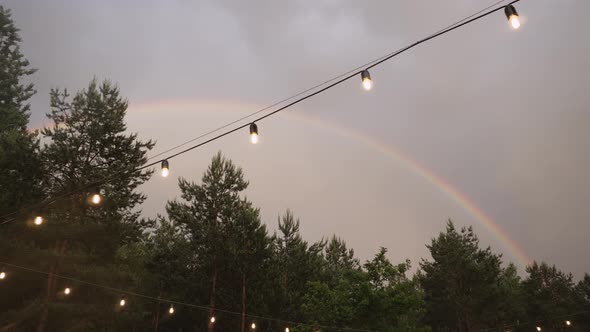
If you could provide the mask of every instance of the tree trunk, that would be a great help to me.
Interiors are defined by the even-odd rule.
[[[37,326],[37,332],[44,332],[46,328],[48,317],[49,303],[55,300],[56,291],[57,285],[57,280],[56,276],[58,269],[58,263],[60,256],[64,254],[67,246],[67,241],[63,240],[56,243],[54,251],[57,255],[57,261],[51,266],[50,271],[48,275],[47,284],[46,302],[44,305],[39,322]]]
[[[158,304],[156,306],[156,313],[154,321],[154,331],[157,332],[159,329],[160,314],[159,301]]]
[[[210,297],[210,306],[208,326],[208,330],[209,332],[213,332],[215,328],[215,324],[210,321],[211,317],[214,317],[215,311],[215,294],[216,290],[217,270],[217,264],[218,263],[214,262],[214,267],[212,275],[212,283],[211,288],[212,286]]]
[[[245,314],[246,308],[246,281],[245,274],[246,273],[242,272],[242,315],[241,332],[245,332],[246,320]]]

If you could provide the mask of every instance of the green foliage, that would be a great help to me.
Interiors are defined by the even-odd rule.
[[[528,276],[522,283],[525,299],[528,304],[527,309],[528,316],[532,318],[558,316],[566,315],[575,312],[579,310],[575,301],[575,286],[572,274],[566,274],[559,270],[554,266],[550,266],[545,263],[539,264],[536,262],[527,267]]]
[[[534,263],[526,269],[527,275],[522,281],[514,265],[502,266],[501,256],[480,247],[479,240],[471,228],[456,229],[452,222],[428,246],[433,260],[422,260],[419,271],[410,278],[410,260],[395,264],[388,259],[386,248],[380,248],[373,258],[362,264],[343,240],[335,236],[310,244],[300,234],[301,223],[289,209],[278,219],[278,230],[270,236],[257,207],[243,195],[248,186],[241,168],[218,152],[198,183],[180,178],[181,199],[170,201],[166,207],[167,216],[143,221],[139,208],[146,197],[136,189],[151,177],[152,171],[137,169],[147,162],[146,153],[155,146],[152,141],[141,142],[135,134],[128,134],[124,119],[128,103],[114,84],[92,80],[87,88],[70,97],[66,90],[52,89],[50,119],[54,125],[41,131],[42,149],[36,133],[28,133],[29,99],[35,92],[33,86],[23,81],[34,72],[19,48],[20,38],[9,11],[0,6],[0,179],[0,215],[18,211],[0,221],[0,251],[3,259],[50,273],[46,276],[32,271],[9,270],[9,277],[1,281],[0,331],[227,331],[246,330],[253,316],[265,316],[284,321],[306,322],[307,326],[290,326],[291,331],[332,331],[325,325],[388,332],[415,331],[470,331],[511,326],[513,331],[531,331],[534,323],[541,322],[545,331],[562,331],[564,317],[574,322],[569,331],[590,331],[590,275],[575,283],[572,276],[544,263]],[[255,320],[259,331],[284,330],[286,323],[263,319]],[[99,188],[106,198],[99,207],[88,206],[88,195]],[[91,284],[95,283],[147,295],[150,299],[122,294]],[[35,205],[36,211],[22,212],[30,202],[61,197],[49,205]],[[42,213],[46,220],[42,227],[32,226],[33,213]],[[177,306],[174,316],[167,313],[171,301],[190,303],[196,306]],[[75,277],[88,283],[58,278],[54,274]],[[129,305],[121,309],[116,303],[124,296]],[[206,324],[213,313],[218,319],[214,325]],[[62,291],[66,286],[73,290],[67,297]],[[242,312],[247,319],[228,312]],[[73,196],[69,191],[85,188]]]
[[[67,92],[51,91],[52,112],[48,116],[54,123],[53,127],[42,130],[45,143],[38,156],[43,173],[43,187],[49,198],[58,197],[73,190],[87,187],[95,182],[109,180],[102,188],[105,198],[100,207],[91,207],[87,201],[88,191],[62,198],[38,211],[47,220],[42,227],[33,228],[32,223],[12,222],[2,229],[2,252],[9,260],[44,271],[81,278],[87,281],[115,285],[131,285],[132,275],[118,265],[116,254],[122,244],[139,239],[143,225],[137,220],[140,212],[134,208],[146,198],[135,189],[150,177],[151,172],[132,170],[146,162],[146,152],[153,147],[153,142],[140,142],[135,134],[127,134],[124,119],[127,103],[120,97],[118,88],[106,81],[99,86],[94,79],[86,89],[80,92],[70,101]],[[75,288],[66,301],[62,292],[69,283],[50,274],[46,281],[38,275],[34,278],[14,280],[15,289],[27,289],[26,296],[12,291],[3,303],[26,319],[19,323],[36,325],[37,331],[75,329],[91,330],[116,329],[137,325],[137,317],[143,317],[141,313],[126,311],[118,314],[112,310],[104,311],[105,307],[113,308],[120,295],[98,288],[82,284]]]
[[[4,215],[43,198],[40,184],[42,176],[39,159],[37,154],[38,144],[35,133],[28,133],[27,128],[29,117],[29,107],[28,101],[35,92],[33,85],[24,83],[25,78],[34,73],[34,69],[29,68],[29,63],[20,50],[21,39],[17,29],[12,20],[10,11],[0,5],[0,171],[0,216]],[[0,217],[0,223],[20,216],[11,215],[4,218]]]
[[[493,254],[489,247],[483,250],[479,246],[479,240],[471,228],[462,228],[459,232],[450,220],[447,224],[446,232],[442,233],[428,245],[433,261],[423,260],[420,265],[423,272],[420,279],[421,285],[424,290],[428,313],[426,320],[437,330],[445,330],[470,331],[474,329],[494,326],[497,321],[497,308],[501,299],[499,292],[499,286],[502,273],[500,256]]]

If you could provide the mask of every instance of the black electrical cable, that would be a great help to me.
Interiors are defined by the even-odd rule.
[[[99,288],[118,293],[156,301],[166,303],[195,308],[209,311],[209,310],[214,309],[215,312],[237,315],[242,315],[242,313],[224,309],[212,308],[207,306],[173,300],[143,294],[113,287],[83,280],[54,273],[47,272],[2,261],[0,261],[1,265],[7,266],[35,273],[54,277]],[[259,320],[263,320],[276,322],[294,327],[295,326],[303,326],[336,330],[343,331],[374,332],[373,330],[361,329],[313,324],[284,320],[264,316],[245,314],[245,316]]]
[[[140,171],[159,164],[164,160],[168,160],[190,151],[235,132],[248,126],[254,122],[260,121],[338,85],[358,75],[364,70],[370,69],[390,59],[427,41],[452,31],[458,28],[487,16],[504,8],[506,5],[501,6],[479,15],[478,14],[507,0],[501,0],[449,26],[416,42],[347,72],[301,92],[291,97],[282,100],[246,116],[229,123],[167,150],[149,158],[149,160],[162,155],[208,135],[218,131],[262,112],[311,91],[316,90],[312,93],[304,96],[282,107],[214,137],[169,156],[133,169],[121,171],[100,181],[96,181],[84,186],[57,196],[43,202],[33,204],[7,214],[0,216],[0,219],[17,214],[21,211],[29,209],[36,206],[48,206],[62,198],[107,182],[112,179],[124,174],[128,171],[133,172]],[[1,223],[2,224],[15,220],[17,217],[7,220]],[[514,0],[507,5],[511,5],[522,0]],[[330,82],[334,82],[318,90],[316,89]]]

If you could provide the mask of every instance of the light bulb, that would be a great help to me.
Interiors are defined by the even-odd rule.
[[[5,279],[6,275],[7,274],[3,271],[1,272],[0,273],[0,280]]]
[[[536,327],[537,331],[542,331],[541,327],[539,326]]]
[[[372,89],[373,84],[369,73],[368,70],[363,70],[361,73],[362,84],[364,89],[368,91]]]
[[[288,328],[289,327],[285,328],[285,332],[289,332],[291,330]]]
[[[565,322],[567,326],[571,326],[571,321],[567,320]]]
[[[510,22],[512,27],[515,29],[517,29],[521,26],[519,18],[517,15],[512,15],[509,19]]]
[[[251,329],[254,329],[252,330],[256,329],[256,324],[254,323],[251,324]]]
[[[250,126],[250,135],[251,143],[254,144],[258,143],[258,129],[256,124],[255,123],[251,123]]]
[[[213,323],[215,323],[216,320],[214,316],[210,318],[210,322]]]
[[[517,29],[520,27],[520,23],[519,16],[514,6],[510,5],[508,5],[504,7],[505,14],[513,29]]]
[[[101,200],[101,198],[100,194],[96,193],[94,194],[93,194],[91,198],[91,202],[96,205],[100,204]]]
[[[169,309],[169,314],[174,314],[175,310],[173,306],[172,305]]]
[[[126,305],[126,301],[125,299],[121,299],[119,303],[120,306],[122,307]]]
[[[161,173],[162,177],[167,177],[169,174],[169,162],[167,160],[163,160],[161,164]]]
[[[66,295],[69,295],[71,293],[71,289],[68,287],[66,287],[64,291],[65,296]]]
[[[36,216],[34,220],[34,224],[37,225],[41,225],[43,222],[43,218],[40,216]]]

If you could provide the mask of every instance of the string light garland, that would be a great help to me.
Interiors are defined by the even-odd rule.
[[[456,23],[412,44],[339,76],[262,109],[172,148],[148,159],[149,160],[188,144],[267,110],[314,90],[319,89],[280,108],[256,119],[251,123],[239,126],[198,144],[174,154],[165,159],[136,168],[127,170],[131,173],[148,168],[160,163],[162,167],[162,176],[167,177],[169,173],[169,164],[168,160],[242,129],[249,125],[251,140],[254,144],[258,142],[258,129],[255,123],[319,94],[360,74],[364,90],[371,90],[373,83],[369,73],[370,69],[400,54],[425,42],[489,15],[503,8],[510,25],[517,30],[521,25],[519,16],[513,4],[521,0],[515,0],[508,4],[472,18],[462,20]],[[63,278],[98,287],[124,292],[128,294],[150,299],[156,299],[149,296],[115,289],[110,287],[53,274],[59,278]],[[66,197],[81,190],[88,189],[92,184],[80,188],[37,204],[49,205],[61,198]],[[104,200],[99,190],[91,193],[90,202],[95,205],[99,205]],[[40,215],[34,218],[35,225],[41,225],[44,221]],[[21,267],[12,264],[4,263],[11,266],[45,274],[49,273]],[[185,305],[205,309],[209,308],[192,304],[176,302]],[[124,297],[119,303],[119,307],[123,307],[128,303]],[[15,211],[0,217],[0,219],[19,213]],[[0,280],[5,279],[6,274],[3,270],[0,274]],[[72,291],[69,287],[63,291],[67,296]],[[338,328],[342,330],[367,331],[358,329]],[[214,324],[217,319],[213,315],[209,321]],[[172,304],[168,313],[173,314],[175,310]],[[285,322],[280,320],[264,317],[257,318]],[[565,324],[570,327],[573,323],[566,319]],[[220,310],[222,312],[237,314],[242,313]],[[105,183],[114,177],[109,177],[101,181]],[[311,326],[307,324],[297,323],[294,325]],[[536,326],[537,331],[542,331],[541,326]],[[251,328],[255,330],[256,324],[252,323]],[[125,174],[125,169],[116,175]],[[285,327],[285,332],[290,332],[289,327]],[[2,222],[4,223],[15,220],[15,218]],[[506,0],[502,0],[491,6],[504,2]],[[332,83],[320,89],[319,88],[331,82]],[[493,329],[487,329],[479,331],[487,331]],[[512,325],[504,327],[512,327],[517,325]],[[526,324],[517,324],[521,326]],[[257,316],[247,315],[251,317]]]
[[[477,330],[476,332],[488,332],[502,330],[509,330],[512,328],[520,328],[528,326],[532,326],[535,330],[539,331],[543,331],[543,323],[550,325],[549,323],[554,322],[564,322],[567,328],[573,325],[572,321],[570,317],[574,317],[580,315],[590,313],[590,310],[583,310],[577,312],[556,316],[546,319],[542,320],[538,320],[526,322],[520,322],[513,324]],[[569,320],[562,321],[566,318],[570,318]]]
[[[183,306],[209,311],[212,309],[211,307],[167,299],[143,294],[112,287],[62,275],[39,270],[2,261],[0,261],[1,264],[26,271],[53,277],[90,286],[104,289],[115,293],[126,295],[119,298],[118,307],[122,308],[129,305],[128,296],[132,296],[158,302],[165,302],[171,305]],[[249,314],[245,314],[245,316],[256,320],[273,322],[281,324],[284,326],[301,326],[305,327],[344,331],[371,332],[377,332],[373,330],[360,329],[332,326],[328,326],[283,320],[275,318]],[[243,313],[234,311],[215,308],[216,312],[241,316]],[[211,324],[216,323],[218,319],[216,316],[212,316],[208,319]]]
[[[359,74],[363,77],[363,72],[368,73],[368,70],[400,54],[425,42],[459,28],[465,25],[480,19],[498,11],[504,8],[505,12],[509,6],[514,9],[514,13],[518,17],[513,5],[522,0],[515,0],[506,5],[487,11],[489,9],[506,1],[507,0],[500,0],[493,4],[416,42],[391,53],[374,60],[329,80],[301,92],[291,97],[282,100],[251,114],[236,120],[202,135],[174,147],[152,157],[148,158],[148,161],[180,147],[216,132],[229,126],[286,102],[295,98],[301,97],[284,106],[265,115],[259,117],[250,123],[244,124],[216,136],[201,143],[197,144],[163,159],[135,168],[122,171],[99,181],[51,198],[43,202],[29,205],[28,207],[41,205],[46,206],[50,205],[58,200],[71,195],[82,190],[87,189],[96,184],[104,184],[115,178],[128,172],[129,174],[146,169],[173,158],[221,138],[284,110],[312,97],[317,95],[346,81]],[[99,195],[92,195],[90,201],[93,205],[99,205],[103,197]],[[16,215],[21,211],[17,210],[0,216],[0,220],[13,215]],[[17,217],[3,221],[0,225],[16,220]],[[315,92],[306,94],[311,91]]]

